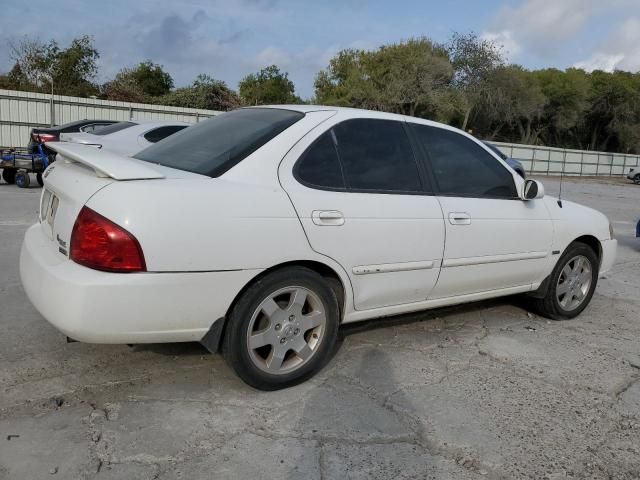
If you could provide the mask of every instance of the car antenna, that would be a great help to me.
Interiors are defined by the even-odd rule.
[[[564,150],[563,155],[563,159],[561,172],[560,179],[559,193],[557,203],[560,208],[563,208],[562,199],[562,194],[563,176],[565,167],[566,159],[566,150]]]

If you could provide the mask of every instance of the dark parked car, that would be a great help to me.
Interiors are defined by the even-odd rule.
[[[29,153],[36,153],[38,140],[44,144],[44,149],[46,153],[54,154],[56,153],[46,148],[46,142],[60,141],[60,133],[92,133],[97,129],[119,122],[116,120],[89,120],[85,119],[64,124],[53,127],[43,128],[34,128],[31,130],[28,148]]]
[[[526,173],[524,168],[521,162],[515,159],[511,158],[506,155],[497,147],[489,142],[484,141],[482,142],[501,158],[509,164],[509,166],[513,168],[522,178],[526,178]]]

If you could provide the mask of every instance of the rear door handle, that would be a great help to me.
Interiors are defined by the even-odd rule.
[[[471,217],[468,213],[460,212],[452,212],[448,214],[449,222],[453,225],[471,225]]]
[[[321,226],[342,226],[345,222],[344,216],[341,212],[333,210],[316,210],[312,212],[312,220],[314,224]]]

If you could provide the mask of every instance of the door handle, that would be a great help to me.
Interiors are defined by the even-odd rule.
[[[452,212],[448,214],[449,222],[453,225],[471,225],[471,217],[468,213],[460,212]]]
[[[316,210],[312,212],[312,220],[314,224],[321,226],[340,226],[344,224],[345,220],[344,216],[341,212],[333,210]]]

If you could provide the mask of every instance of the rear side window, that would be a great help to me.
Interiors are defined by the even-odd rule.
[[[187,127],[183,125],[172,125],[170,126],[165,126],[153,129],[144,134],[144,138],[148,141],[152,143],[156,143],[173,134]]]
[[[416,124],[410,124],[418,140],[426,151],[439,191],[440,195],[475,197],[506,198],[518,198],[512,174],[502,164],[479,145],[470,139],[453,131],[440,128]]]
[[[418,168],[409,139],[401,122],[389,120],[367,119],[355,119],[340,123],[333,128],[337,142],[338,153],[348,188],[353,190],[368,191],[401,192],[414,192],[423,191]]]
[[[105,126],[97,129],[92,133],[95,135],[100,135],[100,136],[114,133],[136,125],[136,123],[130,122],[120,122]]]
[[[332,189],[345,189],[345,183],[340,163],[335,145],[333,140],[331,130],[320,136],[305,152],[301,157],[295,167],[294,174],[300,182],[308,186]]]
[[[298,121],[304,117],[303,113],[288,110],[271,108],[246,108],[225,113],[206,120],[173,135],[165,141],[151,146],[136,154],[134,158],[182,170],[189,171],[214,177],[218,177]]]

